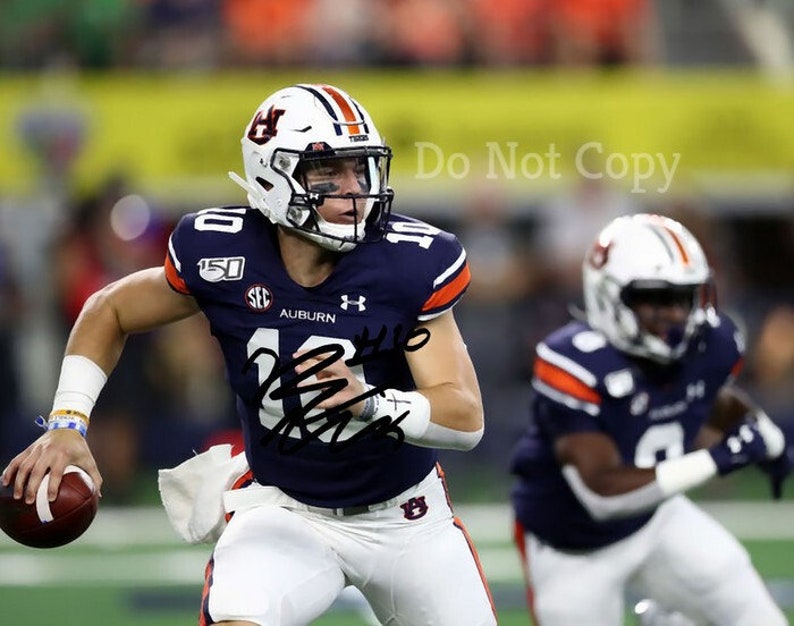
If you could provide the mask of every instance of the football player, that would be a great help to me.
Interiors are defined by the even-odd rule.
[[[229,382],[236,393],[250,473],[236,484],[247,497],[238,500],[207,565],[200,624],[305,625],[324,613],[347,585],[361,590],[382,623],[418,626],[495,625],[493,603],[474,548],[449,503],[436,448],[470,450],[483,434],[483,412],[477,378],[451,311],[470,283],[465,252],[455,237],[427,223],[392,213],[393,190],[388,186],[390,153],[366,110],[345,92],[330,85],[299,84],[277,91],[259,106],[241,138],[245,177],[229,174],[247,193],[249,206],[211,208],[183,216],[171,235],[164,265],[135,273],[104,288],[88,301],[70,335],[47,432],[9,463],[2,482],[13,483],[15,495],[33,502],[44,473],[51,472],[49,498],[55,495],[64,466],[71,463],[86,469],[99,486],[102,480],[83,438],[95,400],[121,354],[126,336],[203,312],[224,355]]]
[[[678,612],[694,622],[727,626],[782,625],[787,623],[738,541],[683,494],[713,478],[756,463],[770,473],[776,496],[791,466],[784,436],[771,419],[732,384],[743,363],[744,341],[735,324],[712,304],[710,267],[699,243],[681,223],[658,215],[642,214],[617,218],[601,230],[583,262],[585,320],[570,322],[538,343],[535,355],[530,425],[513,452],[512,471],[518,478],[511,495],[516,522],[515,537],[525,571],[529,606],[536,622],[545,626],[565,625],[616,626],[623,623],[625,590],[633,586],[638,596],[653,600],[661,611]]]

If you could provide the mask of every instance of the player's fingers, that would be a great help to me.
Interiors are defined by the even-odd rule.
[[[95,464],[92,470],[86,470],[93,482],[97,493],[100,498],[102,497],[101,489],[103,482],[103,480]]]
[[[30,504],[34,502],[37,490],[46,471],[46,467],[44,470],[38,469],[43,465],[40,461],[41,455],[38,450],[29,454],[19,467],[15,481],[15,487],[14,492],[16,498],[23,498],[26,503]]]
[[[334,363],[327,360],[315,357],[308,357],[295,364],[295,370],[299,373],[305,372],[310,369],[318,369],[322,371],[330,370],[334,369]]]
[[[89,475],[94,485],[97,494],[101,497],[101,488],[104,481],[92,456],[90,456],[83,462],[75,463],[80,467]]]
[[[14,476],[14,498],[19,499],[23,497],[24,490],[27,483],[29,474],[35,463],[38,456],[38,451],[27,449],[21,453],[12,461],[12,465],[15,465]]]
[[[17,471],[18,463],[17,456],[9,462],[9,463],[4,469],[2,473],[1,481],[3,486],[8,486],[11,482],[15,475]]]
[[[53,465],[49,470],[48,499],[51,503],[57,498],[59,488],[63,475],[64,467]]]

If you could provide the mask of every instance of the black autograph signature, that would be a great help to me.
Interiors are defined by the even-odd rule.
[[[345,379],[323,380],[306,384],[307,380],[344,356],[344,349],[340,344],[330,343],[310,350],[295,359],[282,363],[277,352],[262,346],[249,356],[243,368],[243,374],[263,355],[270,357],[274,364],[269,374],[260,385],[254,398],[258,406],[266,396],[273,400],[281,400],[314,391],[319,392],[303,406],[298,402],[296,407],[285,412],[284,417],[259,440],[263,447],[278,439],[278,451],[282,454],[293,454],[331,430],[331,438],[328,445],[331,452],[342,452],[368,436],[378,440],[389,437],[393,440],[395,449],[403,444],[405,436],[399,425],[408,415],[408,410],[401,412],[395,405],[395,415],[381,417],[369,423],[363,429],[344,440],[340,439],[348,423],[354,419],[351,407],[371,396],[381,393],[392,385],[390,381],[372,388],[360,395],[311,417],[307,414],[324,401],[349,385]],[[376,335],[371,336],[367,326],[353,340],[355,352],[345,363],[348,367],[365,364],[391,350],[417,351],[430,340],[430,332],[425,328],[414,329],[403,336],[402,326],[398,325],[391,331],[384,325]],[[295,375],[295,366],[315,358],[320,358],[319,362],[300,374]],[[286,382],[274,387],[283,376]],[[296,428],[300,433],[294,435]]]

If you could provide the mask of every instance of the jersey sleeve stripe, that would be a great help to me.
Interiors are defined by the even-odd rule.
[[[457,276],[441,288],[436,290],[424,304],[422,308],[422,313],[426,314],[436,309],[447,308],[457,300],[463,293],[470,283],[471,276],[468,264],[464,264]]]
[[[167,281],[173,290],[186,295],[190,295],[190,290],[184,280],[180,275],[172,258],[170,250],[166,256],[164,264],[165,273]]]
[[[592,416],[598,416],[600,412],[600,405],[588,402],[581,401],[572,396],[563,393],[545,384],[535,377],[532,382],[532,387],[537,391],[550,399],[571,409],[583,411]]]
[[[745,360],[744,361],[744,357],[739,357],[736,362],[733,366],[730,372],[730,378],[733,379],[737,378],[743,369]]]
[[[466,261],[466,254],[463,250],[459,256],[452,265],[434,280],[433,287],[435,288],[447,281],[448,278],[456,273]]]
[[[168,253],[170,256],[177,271],[177,272],[181,273],[182,269],[180,261],[173,246],[173,237],[171,236],[168,241]]]
[[[545,343],[541,342],[537,348],[537,353],[539,357],[565,371],[582,381],[586,385],[591,388],[596,386],[597,382],[596,376],[573,360],[549,348]]]
[[[580,401],[600,405],[601,401],[600,395],[593,389],[571,374],[539,357],[535,360],[534,371],[534,377],[549,387],[574,398]]]

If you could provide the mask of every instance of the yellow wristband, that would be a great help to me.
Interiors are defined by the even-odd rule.
[[[49,420],[60,417],[77,418],[85,421],[87,425],[91,419],[88,416],[81,412],[76,410],[70,409],[57,409],[52,411],[49,415]]]

